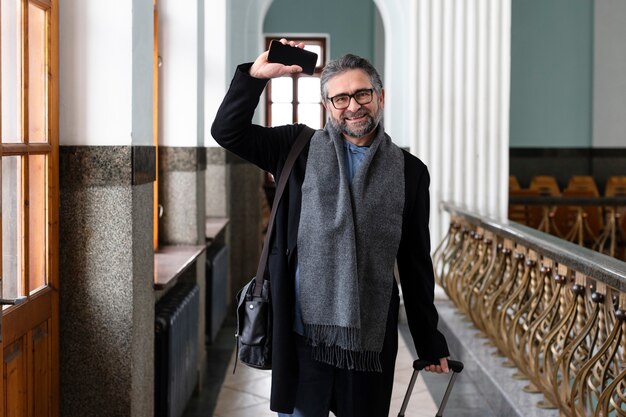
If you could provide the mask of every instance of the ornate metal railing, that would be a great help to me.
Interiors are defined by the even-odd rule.
[[[437,282],[455,304],[496,347],[499,354],[507,358],[503,365],[518,368],[515,377],[529,381],[526,391],[543,393],[544,399],[537,406],[548,408],[558,408],[563,416],[626,416],[626,263],[513,222],[497,222],[444,202],[442,207],[451,214],[451,224],[448,232],[433,256]]]
[[[626,225],[620,225],[626,212],[626,197],[591,197],[509,196],[510,215],[521,216],[519,220],[543,232],[548,233],[619,259],[626,260],[626,251],[623,250],[626,243]],[[590,222],[590,214],[595,226],[593,231]],[[533,225],[531,219],[538,216]],[[560,227],[556,223],[561,223]]]

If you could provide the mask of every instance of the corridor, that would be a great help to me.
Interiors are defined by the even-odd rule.
[[[238,65],[255,60],[274,39],[300,40],[319,57],[313,76],[293,73],[267,81],[250,121],[267,128],[301,124],[320,129],[337,108],[333,99],[346,95],[351,104],[375,105],[373,90],[357,102],[350,88],[331,96],[322,87],[322,67],[348,53],[367,58],[380,73],[383,128],[395,144],[423,162],[429,174],[405,176],[405,185],[427,184],[429,197],[415,200],[425,214],[402,216],[407,229],[427,218],[429,237],[414,239],[433,259],[439,327],[454,358],[465,364],[443,414],[448,417],[626,416],[626,77],[626,0],[504,0],[500,1],[428,0],[221,0],[181,2],[173,0],[94,1],[74,0],[0,0],[0,214],[0,365],[0,417],[220,417],[269,415],[269,374],[239,365],[235,374],[232,305],[236,293],[256,272],[275,188],[266,169],[279,173],[277,161],[259,166],[224,148],[211,127]],[[422,373],[406,416],[434,416],[448,377]],[[397,415],[416,355],[405,323],[399,326],[400,345],[391,415]],[[371,226],[391,224],[383,209]],[[299,244],[285,250],[288,266]],[[285,231],[299,230],[295,216]]]

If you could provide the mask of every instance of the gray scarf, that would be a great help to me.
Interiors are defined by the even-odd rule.
[[[311,140],[302,192],[302,204],[298,236],[298,259],[300,279],[300,297],[305,336],[313,349],[313,359],[341,368],[368,371],[381,371],[380,354],[383,344],[392,291],[394,264],[400,242],[403,216],[405,186],[403,153],[384,132],[382,124],[350,186],[345,171],[343,137],[331,124],[327,123],[326,128],[315,133]]]

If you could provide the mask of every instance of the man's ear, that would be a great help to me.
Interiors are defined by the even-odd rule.
[[[381,89],[381,91],[379,97],[379,103],[382,109],[383,107],[384,109],[384,89]]]

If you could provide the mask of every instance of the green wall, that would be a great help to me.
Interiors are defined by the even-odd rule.
[[[510,147],[573,148],[587,148],[592,146],[592,78],[593,56],[593,0],[512,0],[511,62]]]
[[[330,58],[333,59],[347,53],[353,53],[373,61],[374,57],[374,10],[375,6],[372,0],[274,0],[267,13],[264,24],[264,33],[273,33],[326,34],[330,35]]]

